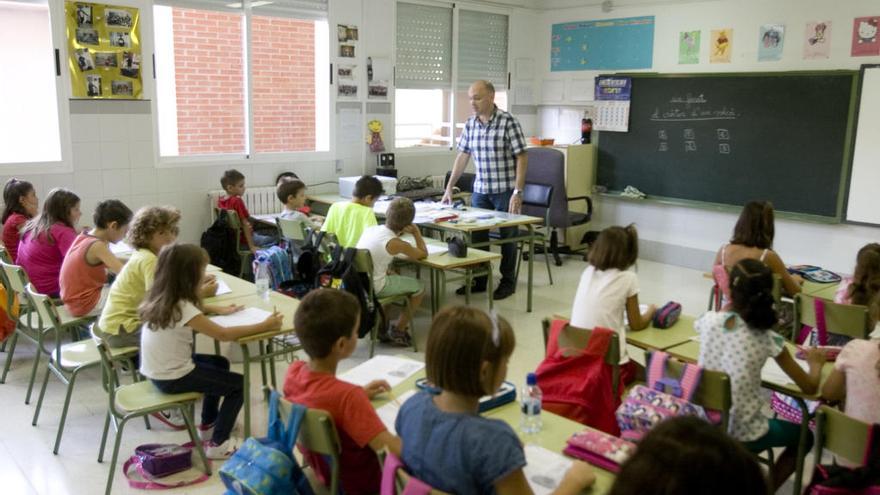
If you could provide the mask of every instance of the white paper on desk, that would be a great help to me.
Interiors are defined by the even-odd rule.
[[[240,311],[227,315],[220,315],[209,317],[212,321],[223,327],[230,327],[244,325],[249,325],[262,322],[271,314],[270,312],[259,308],[248,307]]]
[[[112,254],[117,255],[122,255],[131,253],[133,250],[132,246],[123,241],[115,243],[109,243],[109,247]]]
[[[425,367],[424,363],[409,359],[392,356],[381,355],[373,358],[361,364],[338,377],[342,380],[357,385],[363,386],[374,380],[386,380],[393,387],[401,383]]]
[[[448,251],[448,246],[444,244],[426,241],[426,246],[428,254],[429,255],[444,253]],[[407,234],[400,237],[400,239],[410,244],[415,246],[415,240],[413,236],[409,234]]]
[[[572,466],[572,461],[557,453],[536,445],[525,445],[524,450],[527,463],[524,470],[527,480],[535,495],[550,495],[559,485],[567,471]]]
[[[397,403],[391,401],[376,409],[377,414],[389,432],[393,435],[397,435],[394,425],[395,425],[396,418],[400,410],[398,403],[401,405],[406,402],[409,398],[416,394],[418,390],[410,390],[405,393],[397,397]]]
[[[769,358],[763,367],[761,373],[762,380],[768,382],[778,384],[790,384],[795,382],[782,370],[774,358]],[[807,373],[809,373],[809,365],[805,360],[794,358],[795,362]]]
[[[232,290],[229,286],[223,279],[217,278],[218,287],[216,291],[215,296],[223,295],[232,292]]]
[[[639,306],[639,310],[640,314],[644,314],[647,310],[649,305],[645,304],[640,304]],[[623,315],[624,323],[627,327],[629,325],[627,312],[624,308]]]

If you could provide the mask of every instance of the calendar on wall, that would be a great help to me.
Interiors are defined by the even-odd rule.
[[[595,97],[596,117],[594,128],[599,131],[628,132],[632,82],[630,77],[608,76],[598,76],[595,82]]]

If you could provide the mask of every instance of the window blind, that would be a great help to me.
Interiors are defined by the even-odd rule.
[[[462,89],[466,88],[476,80],[487,80],[493,83],[497,90],[506,89],[508,80],[507,56],[508,50],[508,15],[466,10],[462,9],[459,13],[458,46],[458,86]]]
[[[396,87],[407,89],[427,89],[448,88],[451,83],[452,39],[452,8],[401,3],[397,3],[396,83]]]

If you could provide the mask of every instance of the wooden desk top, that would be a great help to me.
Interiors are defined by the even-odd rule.
[[[253,283],[221,271],[212,273],[219,279],[226,283],[231,288],[232,292],[204,299],[207,304],[218,304],[236,302],[232,300],[249,297],[256,294],[256,287]]]
[[[249,296],[223,301],[222,303],[230,304],[233,303],[242,305],[246,307],[254,307],[269,311],[276,309],[282,314],[283,318],[282,326],[280,330],[252,335],[239,339],[235,342],[242,344],[263,340],[265,340],[279,335],[294,332],[293,318],[299,303],[299,301],[293,298],[271,290],[268,304],[255,294]]]
[[[644,330],[638,331],[627,330],[626,335],[627,343],[643,349],[650,349],[665,350],[688,341],[696,335],[693,325],[694,325],[695,317],[688,315],[682,314],[679,319],[674,325],[667,329],[660,329],[653,326],[653,324]]]

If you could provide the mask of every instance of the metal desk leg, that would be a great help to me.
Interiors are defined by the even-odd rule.
[[[431,312],[432,318],[436,314],[437,310],[437,285],[436,280],[435,271],[432,267],[430,270],[430,285],[431,297],[430,295]]]
[[[264,359],[259,359],[259,362],[261,370],[261,377],[262,381],[261,382],[262,386],[266,386],[268,382],[267,377],[266,363]],[[265,355],[265,349],[263,341],[257,341],[258,349],[258,356],[262,356]]]
[[[808,412],[807,405],[804,399],[799,397],[794,397],[802,413],[802,419],[800,427],[800,435],[796,460],[793,488],[793,495],[800,495],[801,491],[804,465],[805,461],[807,437],[809,433],[809,424],[811,417]]]
[[[274,364],[274,345],[271,339],[267,341],[266,346],[267,355],[269,356],[269,360],[268,365],[269,367],[271,384],[273,389],[278,390],[276,378],[276,370]],[[264,384],[264,390],[265,388],[265,382]]]
[[[528,246],[528,252],[530,253],[528,261],[528,276],[527,299],[527,312],[532,312],[533,272],[534,248],[534,227],[532,224],[528,224],[529,239]]]
[[[447,285],[446,278],[446,272],[443,270],[438,270],[438,290],[437,303],[438,311],[441,309],[445,298],[445,294]]]
[[[251,419],[251,414],[250,379],[250,366],[251,360],[247,344],[242,344],[241,346],[243,358],[243,383],[244,429],[243,433],[245,438],[250,437]]]
[[[487,287],[493,287],[493,271],[490,263],[487,278]],[[489,303],[489,308],[491,312],[493,310],[494,300],[492,291],[490,289],[487,294]]]

